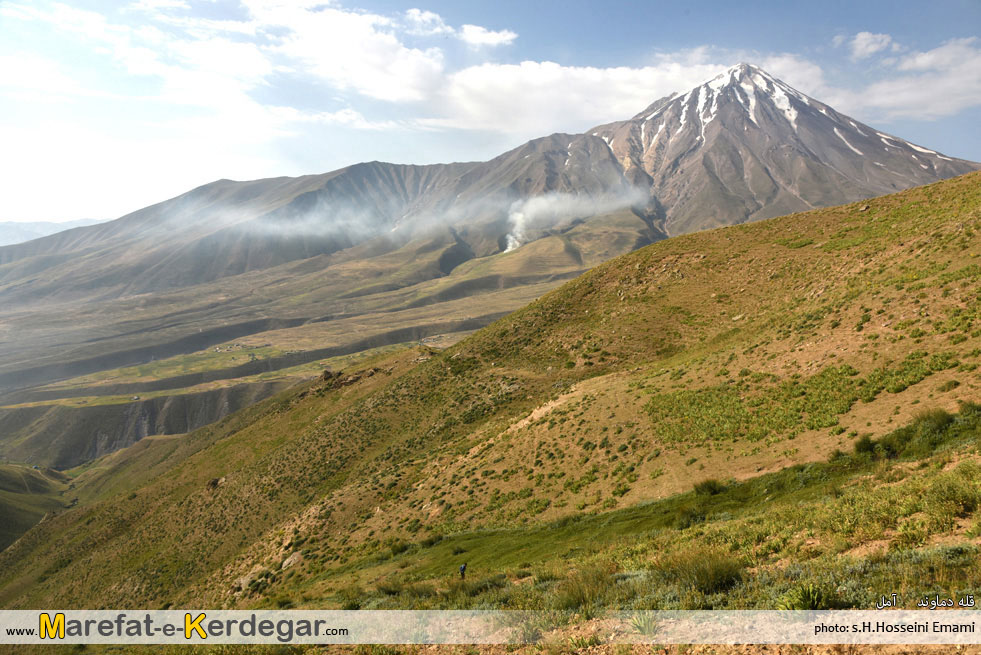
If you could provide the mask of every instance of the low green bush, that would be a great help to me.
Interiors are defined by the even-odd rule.
[[[745,567],[744,563],[730,554],[717,549],[697,548],[676,552],[663,557],[655,562],[653,571],[662,581],[675,584],[687,591],[692,590],[707,594],[725,591],[733,587],[742,580]]]
[[[837,609],[837,604],[833,592],[811,583],[805,583],[793,588],[777,602],[776,609],[781,610],[818,610]]]
[[[612,572],[607,568],[599,566],[591,566],[578,571],[559,583],[554,590],[552,606],[557,609],[572,610],[581,610],[590,607],[602,599],[613,583]]]
[[[695,493],[701,495],[715,495],[724,492],[727,488],[725,484],[714,478],[710,478],[695,484],[694,489]]]

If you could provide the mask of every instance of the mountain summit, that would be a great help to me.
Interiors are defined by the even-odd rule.
[[[671,235],[852,201],[892,192],[977,170],[975,163],[954,159],[869,127],[804,94],[752,64],[741,63],[683,94],[662,98],[629,120],[598,126],[587,133],[604,139],[632,183],[649,189],[661,210],[662,230]]]

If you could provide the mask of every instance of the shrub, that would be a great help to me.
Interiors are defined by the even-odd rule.
[[[901,455],[912,456],[924,456],[934,451],[939,444],[943,441],[949,427],[953,424],[954,418],[951,414],[941,409],[920,411],[914,418],[913,422],[907,426],[894,431],[879,440],[878,451],[886,457],[896,457]]]
[[[953,423],[954,419],[953,415],[946,411],[938,408],[939,409],[925,410],[918,413],[914,418],[914,424],[915,428],[919,434],[928,436],[939,435],[949,426]]]
[[[406,586],[399,580],[391,579],[380,582],[376,585],[376,589],[383,594],[390,596],[400,595]]]
[[[546,583],[554,581],[560,578],[559,574],[555,571],[551,569],[542,569],[535,574],[534,580],[536,584]]]
[[[697,523],[702,522],[705,518],[705,514],[701,511],[693,507],[683,507],[677,514],[673,524],[675,528],[681,530],[686,529]]]
[[[340,592],[341,609],[348,610],[357,610],[362,608],[364,595],[363,591],[360,587],[352,586],[344,589]]]
[[[354,650],[354,655],[402,655],[402,651],[398,647],[386,645],[374,644],[360,644]]]
[[[808,583],[799,585],[788,592],[777,604],[777,610],[820,610],[835,609],[837,605],[833,594],[823,588]]]
[[[621,483],[610,492],[615,496],[620,497],[624,495],[630,491],[630,486],[625,483]]]
[[[897,535],[890,544],[890,550],[902,550],[915,548],[924,545],[928,535],[926,527],[922,521],[916,520],[909,520],[902,523],[899,527]]]
[[[593,634],[588,637],[582,636],[574,636],[570,638],[569,643],[570,647],[574,650],[582,650],[597,646],[602,642],[597,634]]]
[[[577,610],[587,609],[603,597],[605,593],[613,584],[612,574],[608,567],[595,566],[582,569],[563,581],[555,588],[553,605],[556,609]]]
[[[710,478],[695,484],[694,489],[695,493],[699,495],[716,495],[723,492],[727,489],[726,485],[714,478]]]
[[[406,586],[403,592],[404,594],[417,599],[436,597],[437,593],[435,588],[433,585],[425,583],[416,583],[411,585]]]
[[[960,401],[959,413],[962,419],[971,419],[981,417],[981,403],[977,403],[969,401],[964,401]]]
[[[981,499],[977,486],[965,474],[977,469],[977,465],[969,466],[962,465],[958,470],[951,474],[945,474],[932,483],[925,495],[924,502],[924,508],[935,528],[941,530],[947,530],[952,527],[956,518],[967,516],[976,510]]]
[[[644,612],[634,616],[631,621],[631,627],[639,634],[643,636],[650,637],[656,634],[659,629],[657,622],[652,613],[648,612]]]
[[[741,561],[720,550],[696,547],[692,549],[671,554],[661,558],[654,564],[654,571],[664,582],[675,583],[685,590],[692,590],[707,594],[721,592],[731,588],[742,580],[744,565]]]
[[[474,597],[492,590],[502,588],[507,585],[507,578],[505,574],[498,574],[493,576],[476,580],[455,580],[450,586],[450,594],[460,596]]]
[[[855,443],[854,448],[856,454],[872,453],[874,451],[875,445],[869,436],[861,436]]]

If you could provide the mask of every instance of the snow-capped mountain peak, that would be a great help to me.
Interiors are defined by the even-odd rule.
[[[631,119],[594,128],[587,133],[602,138],[635,184],[650,185],[658,205],[665,207],[664,228],[670,234],[777,215],[900,190],[973,170],[973,165],[912,144],[868,126],[803,93],[752,64],[739,63],[682,94],[673,94],[657,101]]]
[[[757,108],[761,102],[768,103],[777,109],[792,129],[796,129],[800,107],[812,106],[812,99],[753,65],[741,63],[696,86],[683,95],[673,95],[658,101],[632,119],[650,121],[662,115],[673,113],[677,116],[679,129],[690,122],[698,127],[698,136],[703,140],[705,127],[715,119],[718,114],[720,105],[734,103],[742,108],[749,120],[758,127]]]

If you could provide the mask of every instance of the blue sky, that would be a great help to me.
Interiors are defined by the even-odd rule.
[[[952,156],[981,161],[981,2],[970,0],[943,2],[613,2],[501,0],[486,3],[292,0],[129,0],[125,2],[0,0],[0,174],[6,183],[0,220],[61,220],[115,217],[219,178],[243,179],[324,172],[366,159],[422,163],[490,158],[531,138],[559,131],[578,132],[600,123],[630,117],[661,96],[687,89],[740,60],[755,63],[793,86],[868,124]]]

